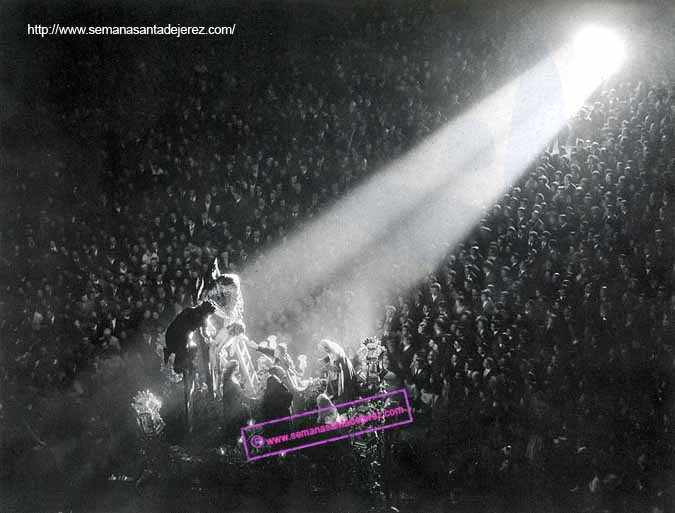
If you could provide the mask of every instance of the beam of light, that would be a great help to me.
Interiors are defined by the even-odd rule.
[[[402,157],[394,161],[319,218],[242,272],[247,299],[247,318],[270,317],[287,309],[302,311],[309,293],[328,286],[323,301],[334,301],[334,308],[328,308],[329,315],[345,314],[350,321],[349,343],[371,334],[375,325],[378,301],[396,289],[405,290],[434,269],[452,246],[464,238],[480,219],[488,205],[516,180],[571,116],[576,113],[602,81],[618,70],[623,56],[623,45],[611,32],[600,27],[586,27],[570,42],[439,130]],[[326,331],[330,319],[308,319],[302,321],[313,324],[309,329],[317,336],[336,336]],[[343,312],[345,297],[349,299]]]

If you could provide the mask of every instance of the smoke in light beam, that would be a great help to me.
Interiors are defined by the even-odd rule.
[[[357,340],[342,340],[348,345],[371,334],[378,314],[377,301],[392,288],[407,289],[435,268],[448,251],[448,246],[458,243],[478,222],[487,206],[517,179],[542,149],[558,132],[565,121],[577,112],[596,88],[620,68],[624,53],[622,42],[607,28],[590,26],[583,29],[573,40],[445,126],[400,158],[389,164],[330,210],[243,272],[243,284],[257,284],[247,288],[248,316],[264,316],[280,312],[330,282],[337,298],[349,296],[351,325]],[[325,337],[320,321],[312,330]]]

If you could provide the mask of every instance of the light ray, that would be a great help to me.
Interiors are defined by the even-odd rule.
[[[451,122],[403,156],[387,166],[312,224],[292,236],[290,240],[244,271],[244,283],[259,282],[249,293],[249,316],[262,316],[281,311],[327,283],[332,283],[337,297],[351,296],[352,311],[347,313],[359,325],[353,329],[364,337],[372,331],[376,314],[373,306],[392,285],[404,288],[412,285],[436,266],[450,245],[457,244],[475,225],[486,207],[517,179],[548,142],[557,134],[565,120],[574,115],[601,82],[619,69],[624,53],[620,40],[608,29],[590,26],[585,28],[570,42]],[[321,330],[321,321],[313,330]]]

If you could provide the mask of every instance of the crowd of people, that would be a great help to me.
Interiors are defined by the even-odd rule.
[[[197,46],[197,58],[176,63],[152,53],[133,56],[133,69],[111,69],[103,81],[117,94],[90,108],[76,104],[61,113],[62,128],[87,146],[94,176],[86,177],[66,160],[50,159],[46,173],[21,168],[1,185],[7,224],[2,233],[2,362],[3,409],[28,426],[33,438],[47,441],[90,428],[76,411],[64,427],[61,397],[87,411],[109,434],[116,429],[100,394],[126,405],[129,393],[156,379],[164,347],[163,332],[180,310],[196,302],[196,284],[217,256],[222,271],[238,272],[339,199],[382,164],[405,151],[497,85],[498,67],[509,73],[517,66],[494,33],[447,28],[445,20],[415,15],[356,25],[348,36],[331,34],[312,51],[289,46],[282,66],[272,64],[249,68],[245,76],[231,72],[213,45]],[[432,449],[444,448],[444,469],[463,481],[468,474],[484,484],[538,474],[542,483],[577,493],[622,491],[649,499],[669,500],[667,477],[673,449],[672,379],[675,363],[672,345],[675,321],[673,104],[675,91],[672,85],[632,80],[610,85],[570,123],[556,150],[544,153],[486,214],[475,232],[449,254],[435,274],[413,291],[404,291],[387,306],[378,335],[384,348],[376,361],[385,386],[407,388],[417,415],[426,420]],[[271,318],[245,319],[252,333],[274,334],[289,345],[310,336],[302,320],[321,318],[325,336],[345,343],[359,368],[357,341],[344,340],[346,320],[325,310],[336,305],[329,288]],[[100,64],[94,54],[77,65],[93,71]],[[165,88],[166,72],[178,86]],[[265,287],[264,278],[245,287]]]
[[[302,48],[289,48],[284,66],[255,68],[244,77],[230,73],[212,46],[205,45],[195,67],[176,66],[178,88],[163,90],[161,110],[155,96],[164,79],[159,70],[172,62],[154,53],[135,55],[133,71],[113,67],[92,89],[106,91],[106,87],[120,87],[115,98],[89,109],[82,107],[92,100],[88,88],[61,115],[62,128],[92,147],[88,164],[98,167],[96,176],[84,176],[63,158],[45,156],[47,170],[22,169],[8,177],[2,194],[9,224],[3,235],[3,274],[6,284],[3,331],[9,348],[2,366],[9,389],[20,393],[70,385],[73,378],[108,363],[141,347],[156,352],[164,329],[177,312],[195,301],[197,279],[209,271],[216,255],[222,270],[236,272],[346,192],[355,182],[426,134],[479,94],[490,56],[482,36],[446,32],[441,24],[413,46],[410,57],[395,49],[372,45],[381,37],[399,30],[404,18],[369,24],[359,37],[339,41],[331,34],[320,48],[322,54],[310,55]],[[250,331],[288,335],[299,329],[297,318],[321,314],[322,302],[313,296],[273,319],[247,319]],[[442,67],[420,57],[439,39],[450,55]],[[123,99],[134,95],[138,112],[152,111],[149,123],[134,122]],[[102,63],[97,53],[75,65],[90,71]],[[334,335],[343,323],[336,319],[336,326],[326,328],[326,334]],[[424,101],[438,93],[453,101]],[[246,283],[247,288],[264,287],[263,283]],[[331,65],[315,66],[319,59]],[[143,80],[129,78],[139,72]]]
[[[621,83],[596,95],[595,102],[570,125],[570,145],[556,153],[544,152],[520,180],[491,208],[472,237],[452,251],[435,274],[417,290],[400,298],[383,312],[382,338],[387,351],[385,368],[405,384],[419,412],[430,419],[434,439],[450,445],[457,471],[476,465],[485,479],[505,479],[510,473],[536,469],[528,475],[551,480],[550,484],[581,493],[602,490],[611,495],[621,491],[645,497],[669,489],[663,473],[672,462],[675,293],[673,175],[675,164],[672,151],[674,91],[671,86]]]

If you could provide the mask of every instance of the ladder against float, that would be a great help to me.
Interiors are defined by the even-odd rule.
[[[258,376],[256,372],[245,340],[243,337],[239,337],[235,344],[237,354],[246,382],[246,386],[249,387],[251,392],[255,393],[258,388]]]

